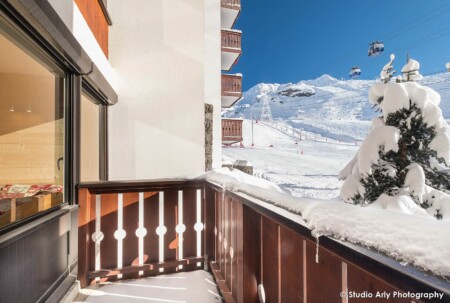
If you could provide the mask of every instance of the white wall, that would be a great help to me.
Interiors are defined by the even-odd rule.
[[[73,11],[74,1],[49,0],[48,1],[52,6],[66,25],[72,32],[73,22]]]
[[[205,0],[135,0],[130,1],[109,1],[107,6],[114,24],[110,29],[110,61],[117,75],[117,91],[119,95],[119,103],[109,109],[110,179],[140,179],[163,178],[198,174],[204,171],[204,129],[205,77]]]
[[[221,132],[221,10],[220,1],[216,0],[205,0],[205,62],[208,62],[205,65],[205,102],[214,105],[213,122],[213,168],[221,167],[222,161]]]

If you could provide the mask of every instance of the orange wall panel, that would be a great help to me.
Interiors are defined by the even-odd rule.
[[[109,30],[107,20],[99,3],[99,0],[74,0],[79,9],[86,21],[103,51],[106,57],[108,57],[108,36]]]

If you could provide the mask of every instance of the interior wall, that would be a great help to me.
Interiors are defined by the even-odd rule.
[[[63,156],[64,144],[63,146],[64,136],[64,121],[62,119],[45,123],[0,136],[0,185],[17,183],[18,184],[63,184],[63,162],[61,162],[61,166],[58,170],[57,163],[57,159]]]
[[[57,160],[64,155],[64,121],[62,117],[63,113],[61,109],[56,107],[56,101],[61,93],[62,85],[61,79],[56,77],[26,54],[4,38],[0,36],[0,45],[8,48],[8,54],[0,58],[0,184],[10,184],[14,183],[27,184],[45,183],[63,185],[63,162],[57,168]]]
[[[205,159],[204,114],[205,92],[205,61],[204,0],[135,0],[126,5],[119,1],[108,1],[108,9],[114,24],[110,29],[110,61],[116,72],[119,103],[109,109],[109,157],[110,179],[140,179],[163,178],[199,174],[204,171]]]

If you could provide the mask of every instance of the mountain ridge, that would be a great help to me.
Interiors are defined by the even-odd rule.
[[[368,132],[372,118],[379,115],[368,101],[369,90],[378,80],[365,80],[353,79],[349,80],[337,79],[327,74],[325,74],[315,79],[303,80],[293,83],[259,83],[243,93],[243,99],[232,108],[225,112],[224,116],[228,117],[252,119],[258,120],[261,116],[263,100],[268,99],[273,119],[290,125],[301,130],[310,131],[316,134],[334,139],[351,140],[362,140]],[[445,118],[450,120],[450,73],[441,73],[435,75],[425,76],[419,83],[435,90],[441,95],[441,109]]]

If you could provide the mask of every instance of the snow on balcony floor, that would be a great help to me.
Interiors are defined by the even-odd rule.
[[[144,302],[187,303],[215,303],[223,302],[213,277],[210,273],[201,270],[190,272],[186,272],[164,275],[133,280],[123,280],[118,282],[93,285],[80,290],[79,294],[72,303],[140,303]]]

